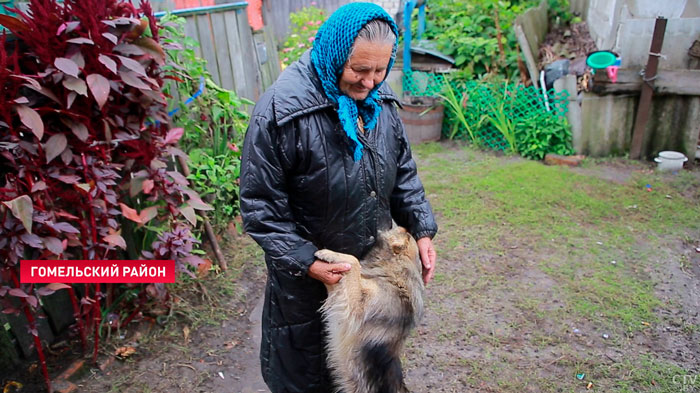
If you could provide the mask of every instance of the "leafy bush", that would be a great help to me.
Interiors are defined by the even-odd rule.
[[[165,69],[169,78],[176,82],[168,84],[164,90],[167,94],[180,98],[173,119],[174,124],[186,130],[181,144],[189,156],[190,179],[193,183],[193,187],[200,195],[205,196],[214,209],[212,213],[213,224],[221,230],[239,214],[238,189],[238,181],[240,170],[240,148],[248,122],[249,116],[244,106],[255,104],[251,101],[237,96],[235,92],[221,88],[215,84],[206,68],[206,61],[196,55],[195,50],[199,43],[184,35],[184,19],[168,14],[161,21],[164,27],[163,36],[164,45],[167,49],[168,61]]]
[[[543,160],[546,154],[551,153],[562,155],[570,155],[575,153],[572,147],[572,136],[569,125],[564,116],[540,116],[534,118],[524,119],[518,122],[515,129],[515,138],[517,139],[519,153],[524,157],[539,160]]]
[[[463,0],[437,0],[429,2],[426,12],[426,27],[425,38],[435,41],[439,50],[455,58],[460,78],[466,80],[491,74],[499,74],[512,79],[518,72],[517,62],[519,51],[515,34],[512,27],[515,17],[537,3],[533,0],[525,1]]]
[[[174,81],[165,85],[163,89],[165,94],[178,100],[174,109],[173,124],[186,130],[180,145],[186,151],[195,148],[213,146],[215,155],[223,153],[226,147],[226,140],[241,145],[247,127],[249,115],[246,111],[246,105],[254,105],[252,101],[240,97],[233,91],[224,89],[216,85],[206,67],[206,60],[197,56],[195,50],[199,45],[197,41],[184,35],[185,19],[167,13],[161,20],[162,27],[162,41],[167,53],[167,62],[163,68],[166,74],[165,78]]]
[[[165,54],[159,43],[158,25],[147,1],[137,10],[131,3],[109,0],[31,0],[28,13],[19,12],[19,19],[3,15],[0,21],[16,37],[12,42],[0,37],[0,180],[0,271],[2,304],[4,312],[20,312],[12,306],[11,297],[20,299],[31,326],[30,309],[37,307],[37,297],[51,292],[18,282],[18,260],[23,259],[124,259],[124,249],[130,257],[174,259],[179,270],[186,272],[203,261],[191,252],[196,241],[185,218],[194,217],[194,209],[209,209],[180,173],[168,168],[168,156],[184,154],[176,146],[184,130],[170,127],[165,98],[161,91]],[[99,325],[101,290],[97,284],[91,289],[87,285],[80,314],[88,324]],[[36,328],[29,326],[37,339]]]
[[[305,7],[298,11],[290,14],[290,23],[291,33],[286,40],[280,53],[280,56],[283,68],[298,60],[305,51],[311,48],[314,39],[320,25],[328,18],[323,9],[315,7],[315,2],[312,2],[310,7]]]
[[[228,223],[233,221],[240,212],[239,194],[240,158],[240,150],[232,144],[227,153],[212,156],[206,149],[195,149],[189,152],[191,173],[188,179],[192,180],[193,186],[214,208],[212,214],[213,224],[219,228],[224,228]]]
[[[550,90],[550,110],[546,109],[543,97],[537,88],[504,82],[469,81],[465,82],[455,78],[444,82],[442,97],[446,105],[444,132],[449,139],[466,139],[478,146],[489,147],[496,150],[508,150],[531,159],[543,159],[547,153],[567,155],[573,153],[571,133],[564,114],[567,102],[565,94],[556,94]]]

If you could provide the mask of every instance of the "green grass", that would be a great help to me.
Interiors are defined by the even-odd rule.
[[[426,304],[443,322],[435,334],[441,343],[460,337],[459,333],[447,326],[460,320],[454,315],[468,313],[470,340],[501,355],[515,341],[532,350],[556,352],[564,360],[552,364],[568,374],[561,379],[532,370],[527,362],[517,367],[522,358],[508,360],[489,358],[461,360],[462,367],[471,369],[468,381],[475,388],[484,383],[494,391],[578,391],[587,385],[573,377],[584,368],[595,386],[606,392],[677,392],[680,386],[673,384],[671,377],[689,372],[661,355],[638,355],[630,346],[631,336],[653,334],[653,327],[660,323],[659,311],[669,303],[655,294],[655,271],[664,269],[658,262],[669,257],[672,243],[696,239],[700,231],[700,175],[684,171],[676,177],[645,170],[645,165],[620,159],[586,160],[584,171],[620,161],[633,172],[628,181],[620,184],[565,168],[509,157],[497,157],[469,148],[431,143],[416,146],[413,151],[419,162],[419,172],[440,224],[440,231],[436,239],[440,259],[455,265],[437,273],[432,292],[437,297]],[[586,353],[585,347],[571,337],[570,329],[577,323],[590,327],[587,340],[630,353],[613,363],[599,352]],[[539,289],[523,274],[536,271],[536,278],[551,284]],[[681,328],[688,337],[697,337],[698,327],[690,322]],[[676,255],[678,268],[688,271],[690,262]],[[495,330],[495,322],[486,316],[498,312],[502,321]],[[527,339],[517,336],[525,330],[529,333]],[[603,331],[610,336],[606,341],[600,337]]]

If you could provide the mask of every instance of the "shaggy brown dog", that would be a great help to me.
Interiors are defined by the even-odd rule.
[[[332,263],[349,263],[352,267],[337,284],[328,286],[328,297],[321,309],[327,326],[327,341],[329,364],[340,392],[347,393],[399,393],[408,392],[403,379],[400,357],[404,342],[410,331],[420,320],[423,310],[423,293],[422,268],[415,239],[403,228],[397,227],[381,234],[375,246],[361,262],[351,255],[337,253],[329,250],[318,250],[315,255],[321,260]]]

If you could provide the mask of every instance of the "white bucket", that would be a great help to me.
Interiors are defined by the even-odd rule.
[[[685,155],[679,152],[671,151],[663,151],[658,153],[660,155],[653,160],[658,163],[657,169],[661,171],[680,171],[683,167],[683,163],[689,159]]]

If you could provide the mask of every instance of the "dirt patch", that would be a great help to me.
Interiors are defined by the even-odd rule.
[[[640,235],[637,245],[625,249],[585,248],[581,244],[594,244],[605,236],[595,224],[586,227],[590,239],[539,239],[503,223],[498,229],[497,248],[481,249],[469,236],[457,240],[444,233],[435,239],[440,258],[435,281],[426,289],[426,315],[409,340],[403,361],[408,386],[415,392],[680,392],[681,386],[672,384],[672,375],[700,374],[700,255],[694,248],[700,246],[700,230],[688,230],[683,237],[656,234],[652,240]],[[139,348],[139,353],[125,363],[116,363],[104,372],[94,369],[80,383],[82,391],[157,392],[267,392],[260,378],[258,356],[260,302],[265,277],[264,266],[244,263],[246,271],[235,279],[240,296],[220,307],[235,311],[216,326],[204,326],[191,333],[189,342],[184,341],[181,324],[173,324]],[[590,304],[597,273],[624,269],[641,285],[651,285],[660,305],[652,312],[656,317],[645,325],[630,328],[604,313],[587,310],[616,300],[604,298]],[[452,144],[417,150],[420,169],[430,165],[448,165],[453,173],[464,172],[478,163],[497,166],[510,165],[518,160],[495,157]],[[592,161],[580,168],[571,169],[572,173],[599,178],[625,191],[624,185],[650,174],[651,166],[619,159]],[[480,236],[481,232],[466,232],[464,223],[442,208],[445,192],[460,192],[429,189],[441,228]],[[684,385],[684,391],[700,391],[700,386]],[[600,284],[615,286],[614,280],[607,282],[603,273]],[[611,255],[618,259],[619,267],[610,266]],[[446,180],[435,176],[434,185]],[[622,219],[645,219],[632,215]],[[580,317],[586,311],[591,318]],[[236,246],[227,251],[235,254]]]
[[[234,295],[226,302],[216,302],[216,309],[206,311],[225,314],[225,318],[216,318],[217,322],[205,322],[193,329],[186,316],[162,328],[155,328],[129,337],[124,344],[135,344],[137,353],[125,361],[115,361],[103,371],[93,367],[82,380],[75,382],[83,392],[235,392],[250,393],[267,391],[259,371],[260,320],[265,273],[260,261],[251,260],[244,263],[239,274],[231,272],[218,277],[204,279],[204,287],[211,285],[216,288],[218,284],[211,281],[232,279]],[[228,255],[234,255],[245,246],[251,247],[252,240],[246,239],[234,246],[229,246],[223,251]],[[216,294],[200,292],[201,299],[185,299],[190,302],[206,302],[208,297]],[[100,362],[106,362],[113,356],[109,353],[101,357]],[[198,308],[207,309],[207,304],[197,304]],[[115,341],[110,347],[123,344]]]
[[[573,168],[574,172],[590,176],[592,176],[619,184],[624,184],[631,180],[635,175],[652,173],[653,171],[651,164],[640,162],[632,161],[622,158],[608,158],[603,161],[594,159],[592,163],[588,163],[583,166]]]

